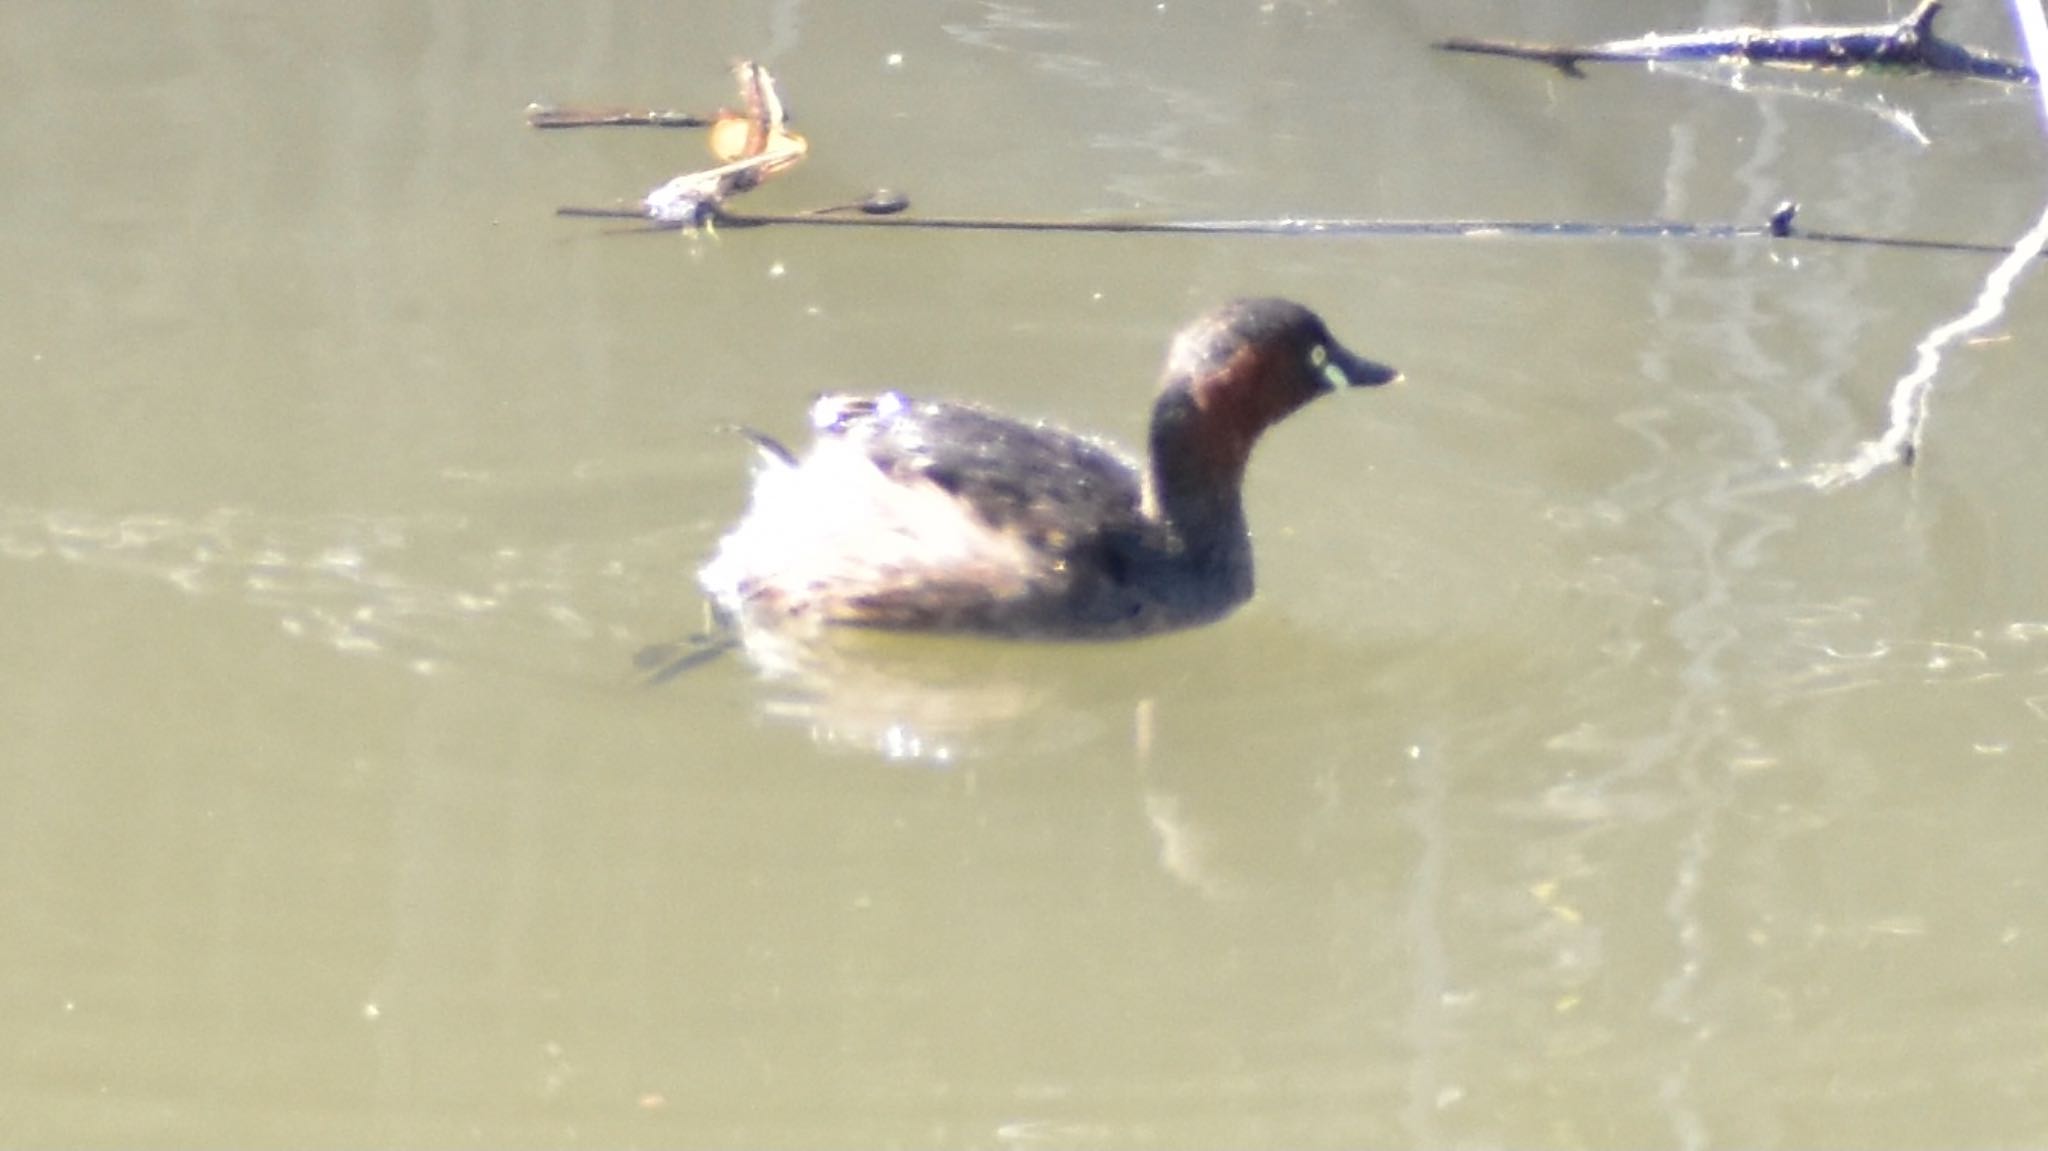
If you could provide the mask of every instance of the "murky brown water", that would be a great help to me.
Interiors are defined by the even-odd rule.
[[[1608,4],[1555,13],[1486,4],[77,5],[29,1],[0,8],[5,420],[0,435],[0,1134],[18,1145],[1469,1146],[2036,1144],[2048,1131],[2048,543],[2038,281],[2023,283],[2012,318],[1946,367],[1920,468],[1824,495],[1803,481],[1872,433],[1921,333],[1969,306],[1990,260],[1844,247],[1607,241],[1380,241],[768,231],[631,237],[550,210],[635,196],[702,156],[688,133],[529,133],[519,112],[532,99],[716,105],[738,56],[775,67],[814,155],[750,206],[793,210],[898,186],[931,213],[1760,219],[1791,197],[1811,227],[2008,241],[2040,210],[2042,136],[2028,96],[1939,82],[1601,70],[1589,81],[1423,49],[1453,32],[1579,39],[1758,17],[1730,6]],[[1133,438],[1166,336],[1205,305],[1251,291],[1299,296],[1411,385],[1322,404],[1269,439],[1252,471],[1261,597],[1221,626],[1143,643],[1078,649],[876,639],[848,646],[822,679],[765,683],[735,660],[641,691],[631,656],[696,624],[690,571],[743,501],[747,453],[721,423],[795,433],[812,392],[892,385],[971,398]],[[1998,11],[1954,12],[1952,35],[2004,47]],[[1872,19],[1881,12],[1786,5],[1785,19]]]

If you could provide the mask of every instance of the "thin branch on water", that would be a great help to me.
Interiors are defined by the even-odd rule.
[[[1864,480],[1889,465],[1911,466],[1918,457],[1934,385],[1945,351],[2000,319],[2019,277],[2048,246],[2048,206],[2040,217],[1989,273],[1970,311],[1930,331],[1917,345],[1914,367],[1895,384],[1890,404],[1890,424],[1879,438],[1865,442],[1850,459],[1820,468],[1811,479],[1816,487],[1833,489]],[[2041,0],[2014,0],[2014,12],[2025,50],[2037,73],[2048,58],[2048,13],[2044,13]],[[2044,123],[2048,123],[2048,87],[2041,90]]]
[[[1751,225],[1656,220],[1626,221],[1467,219],[1438,220],[1337,218],[1193,219],[989,217],[895,215],[908,205],[904,198],[885,191],[863,202],[795,213],[743,213],[721,206],[709,207],[694,220],[669,220],[643,206],[563,206],[555,211],[561,217],[643,220],[648,232],[712,227],[733,230],[780,226],[1083,234],[1138,234],[1344,238],[1348,237],[1497,239],[1506,237],[1527,238],[1725,240],[1787,240],[1932,252],[2005,254],[2007,246],[1967,241],[1814,230],[1794,226],[1795,204],[1783,204],[1766,223]]]

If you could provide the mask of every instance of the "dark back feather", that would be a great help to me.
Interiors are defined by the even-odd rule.
[[[1087,549],[1107,535],[1140,533],[1145,524],[1141,514],[1141,475],[1129,461],[1100,442],[1051,426],[1022,422],[972,405],[918,400],[890,395],[839,399],[830,419],[819,419],[819,435],[839,437],[859,446],[881,471],[899,480],[923,480],[944,489],[994,529],[1022,534],[1034,548],[1058,554]]]

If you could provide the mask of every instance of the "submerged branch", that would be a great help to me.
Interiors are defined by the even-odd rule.
[[[644,687],[657,687],[741,647],[737,633],[728,627],[715,630],[697,633],[679,641],[650,645],[637,652],[634,661],[636,668],[644,674],[640,685]]]
[[[1897,22],[1868,25],[1817,25],[1774,28],[1745,27],[1674,34],[1656,34],[1584,45],[1554,45],[1474,38],[1451,38],[1433,45],[1440,50],[1524,59],[1546,63],[1575,78],[1584,76],[1579,65],[1586,62],[1655,62],[1725,60],[1790,67],[1849,69],[1879,67],[1955,75],[2009,83],[2034,83],[2038,77],[2034,68],[1943,39],[1933,29],[1943,0],[1925,0],[1911,13]]]
[[[1813,485],[1826,490],[1857,482],[1892,464],[1911,466],[1917,457],[1928,412],[1928,400],[1945,351],[1999,319],[2020,273],[2048,247],[2048,210],[2043,215],[1988,275],[1974,305],[1967,313],[1932,330],[1917,345],[1914,367],[1896,384],[1890,403],[1890,425],[1879,438],[1865,442],[1851,459],[1821,468],[1812,478]]]

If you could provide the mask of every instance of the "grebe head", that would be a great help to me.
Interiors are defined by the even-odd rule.
[[[1282,298],[1233,300],[1184,327],[1172,344],[1150,434],[1156,481],[1235,485],[1260,433],[1311,401],[1341,386],[1376,386],[1400,379],[1399,371],[1356,355],[1333,338],[1320,317],[1306,307]]]

